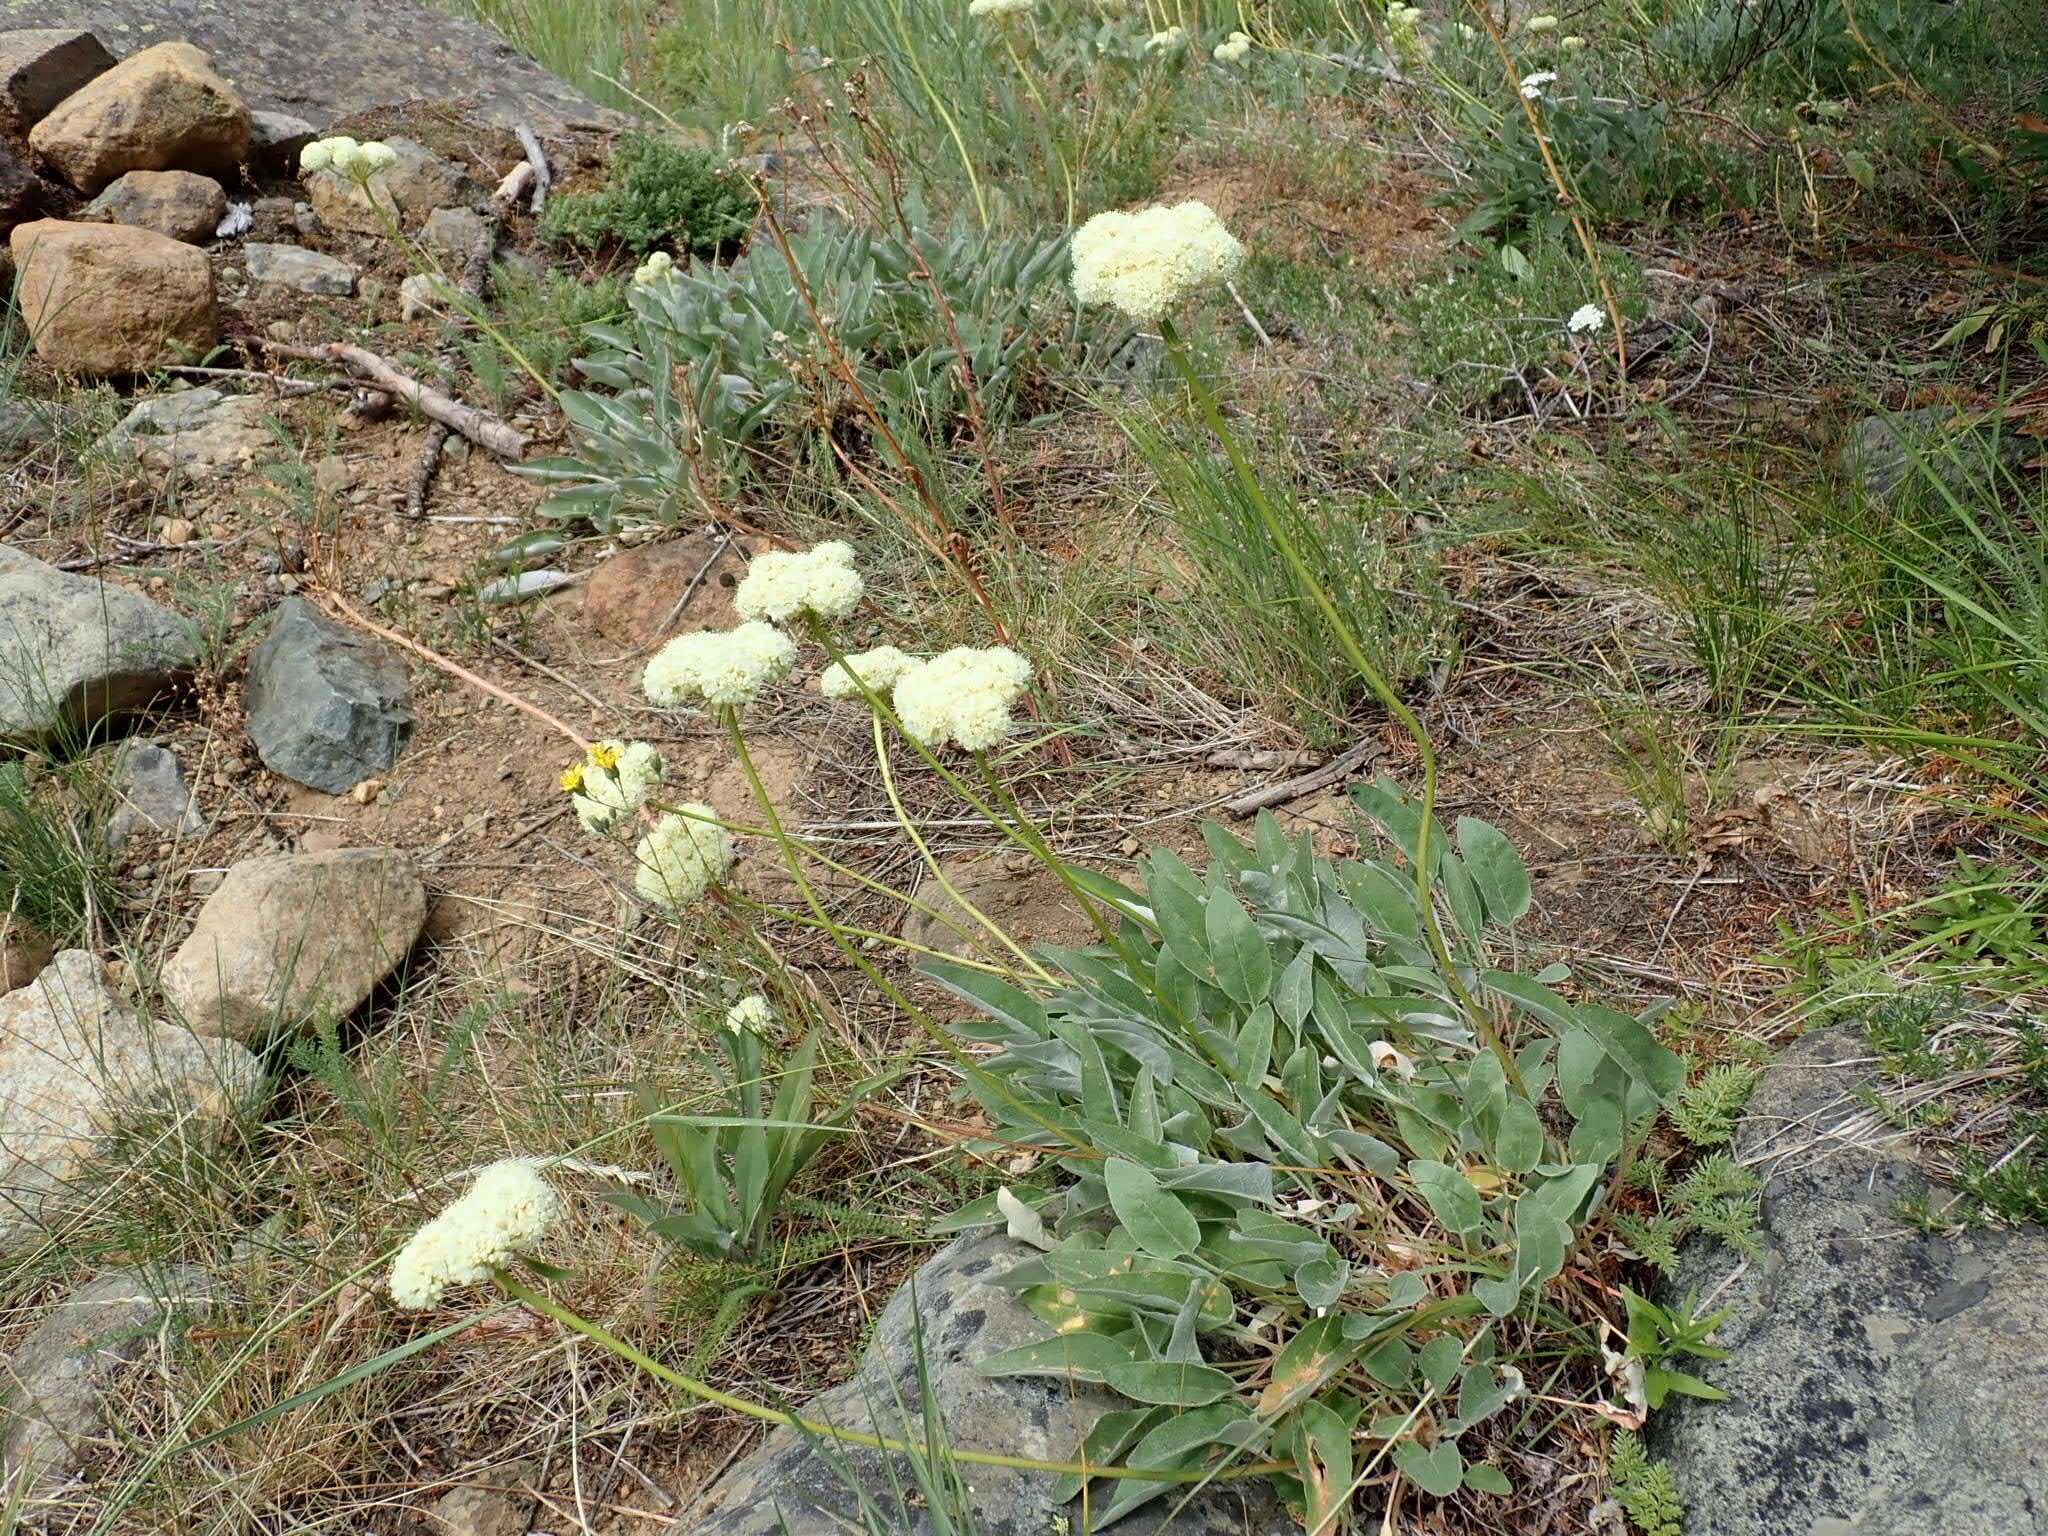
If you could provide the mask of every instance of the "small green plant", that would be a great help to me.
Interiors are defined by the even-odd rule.
[[[1731,1139],[1737,1122],[1762,1074],[1759,1068],[1741,1063],[1718,1063],[1686,1087],[1670,1107],[1669,1116],[1674,1127],[1693,1147],[1706,1150],[1723,1146]]]
[[[1644,1364],[1643,1393],[1647,1407],[1653,1411],[1662,1407],[1673,1393],[1708,1401],[1724,1401],[1728,1394],[1672,1363],[1688,1356],[1716,1362],[1728,1358],[1730,1353],[1711,1344],[1712,1332],[1733,1313],[1731,1308],[1703,1317],[1696,1313],[1691,1296],[1669,1310],[1623,1286],[1627,1317],[1627,1358]]]
[[[1617,1431],[1610,1444],[1609,1483],[1611,1494],[1639,1536],[1682,1536],[1683,1510],[1668,1463],[1650,1458],[1639,1437],[1628,1431]]]
[[[716,155],[654,135],[642,134],[625,137],[616,149],[605,187],[597,192],[562,195],[548,202],[542,231],[549,240],[594,251],[622,248],[641,256],[659,247],[706,258],[728,254],[743,242],[756,216],[758,201],[746,181],[722,169]]]
[[[39,783],[32,789],[27,766],[21,762],[0,763],[0,929],[15,917],[55,942],[67,945],[87,939],[100,916],[111,909],[115,895],[111,868],[88,807],[45,765]]]
[[[655,1141],[673,1174],[683,1202],[674,1206],[651,1200],[624,1186],[605,1189],[604,1198],[643,1221],[653,1235],[688,1251],[715,1260],[759,1258],[780,1211],[788,1186],[847,1124],[864,1100],[891,1079],[877,1076],[855,1085],[831,1112],[813,1121],[813,1082],[818,1060],[818,1037],[812,1033],[772,1074],[777,1087],[771,1104],[763,1092],[770,1078],[764,1062],[765,1043],[755,1028],[742,1024],[720,1028],[716,1035],[733,1077],[731,1112],[720,1116],[664,1112],[657,1096],[643,1089],[641,1097]]]

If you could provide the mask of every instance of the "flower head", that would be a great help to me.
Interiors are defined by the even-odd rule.
[[[1536,101],[1543,98],[1546,87],[1556,82],[1559,77],[1556,72],[1547,70],[1532,73],[1521,80],[1519,84],[1519,91],[1522,98],[1528,101]]]
[[[982,751],[999,743],[1011,728],[1013,711],[1032,677],[1032,668],[1025,658],[1007,647],[980,649],[959,646],[907,671],[896,682],[892,702],[905,730],[920,743],[936,746],[951,741],[970,751]]]
[[[610,832],[621,818],[639,809],[665,774],[665,765],[658,751],[647,743],[607,740],[592,744],[582,762],[572,765],[562,775],[562,787],[569,793],[580,824],[590,833],[601,836]]]
[[[1218,45],[1213,51],[1212,57],[1219,63],[1232,64],[1240,63],[1248,56],[1252,46],[1250,35],[1242,31],[1232,31],[1225,42]]]
[[[1568,331],[1574,334],[1596,333],[1605,326],[1607,315],[1599,304],[1590,302],[1577,308],[1566,322]]]
[[[979,18],[1000,17],[1027,12],[1033,8],[1035,0],[972,0],[967,10],[970,17]]]
[[[1553,14],[1541,14],[1527,18],[1522,29],[1525,33],[1540,35],[1556,30],[1560,24],[1559,18]]]
[[[649,286],[658,283],[672,275],[675,263],[672,256],[667,251],[654,251],[634,270],[633,283],[638,286]]]
[[[1135,213],[1109,212],[1091,217],[1071,238],[1075,300],[1082,304],[1111,304],[1139,322],[1155,322],[1196,290],[1229,280],[1242,264],[1246,251],[1206,204],[1193,200],[1170,206],[1154,206]]]
[[[712,883],[725,879],[733,863],[733,842],[712,807],[700,802],[688,802],[661,816],[655,827],[636,845],[635,887],[641,896],[672,914],[698,899]]]
[[[725,1019],[725,1027],[736,1034],[747,1033],[765,1036],[774,1022],[774,1011],[765,996],[756,993],[742,999],[728,1010]]]
[[[1587,41],[1583,36],[1573,35],[1568,35],[1560,38],[1559,47],[1565,51],[1574,53],[1582,51],[1588,46]]]
[[[346,178],[363,181],[376,172],[394,164],[398,155],[389,145],[378,141],[360,142],[346,135],[337,135],[314,141],[301,150],[300,163],[302,174],[326,170]]]
[[[509,1158],[484,1168],[460,1197],[414,1233],[397,1255],[390,1277],[390,1292],[398,1306],[414,1309],[436,1306],[450,1287],[483,1281],[518,1254],[534,1249],[563,1211],[560,1198],[528,1161]]]
[[[1168,51],[1182,46],[1188,40],[1185,28],[1179,25],[1173,25],[1150,36],[1144,45],[1147,51]]]
[[[826,698],[835,699],[863,697],[864,691],[887,695],[904,673],[922,664],[920,660],[889,644],[846,656],[842,662],[834,662],[820,674],[820,690]]]
[[[751,620],[729,631],[700,631],[674,637],[647,663],[641,685],[647,697],[658,706],[673,707],[699,699],[710,705],[740,707],[752,701],[765,686],[787,675],[797,658],[793,641],[771,625]]]
[[[805,612],[827,619],[844,618],[857,607],[864,593],[864,584],[854,565],[853,547],[842,541],[827,541],[799,554],[771,550],[755,557],[734,593],[734,608],[744,618],[782,623]]]

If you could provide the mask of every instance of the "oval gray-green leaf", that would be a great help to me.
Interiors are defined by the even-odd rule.
[[[1180,1258],[1194,1251],[1200,1241],[1199,1225],[1178,1198],[1160,1185],[1152,1172],[1128,1160],[1113,1157],[1105,1164],[1104,1175],[1111,1206],[1121,1225],[1142,1250],[1160,1258]]]
[[[1044,1376],[1103,1384],[1110,1369],[1133,1363],[1129,1350],[1114,1340],[1098,1333],[1078,1332],[1000,1352],[981,1361],[976,1368],[982,1376]]]
[[[1217,1402],[1235,1391],[1235,1379],[1216,1367],[1191,1362],[1139,1361],[1112,1367],[1104,1373],[1104,1382],[1116,1391],[1139,1402],[1182,1407],[1199,1407]]]

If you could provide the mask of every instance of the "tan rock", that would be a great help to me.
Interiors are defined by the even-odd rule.
[[[47,936],[18,916],[0,910],[0,995],[25,986],[38,976],[53,955],[53,945]]]
[[[612,644],[627,650],[648,649],[679,632],[733,627],[739,620],[732,603],[732,591],[743,574],[748,550],[740,540],[722,540],[716,533],[698,532],[684,538],[625,550],[602,563],[584,588],[584,613],[591,627]],[[677,608],[687,591],[688,601]]]
[[[373,848],[258,857],[235,864],[201,910],[192,933],[167,964],[159,978],[166,997],[197,1032],[253,1041],[303,1024],[318,1011],[346,1017],[397,967],[421,935],[426,915],[426,894],[410,858],[393,850]]]
[[[115,992],[100,961],[83,950],[57,954],[34,983],[0,996],[0,1253],[37,1220],[42,1204],[74,1182],[111,1147],[112,1135],[135,1116],[168,1111],[203,1122],[223,1119],[252,1095],[263,1077],[259,1062],[238,1043],[201,1039],[188,1030],[151,1021],[137,1013]]]
[[[416,228],[436,208],[461,202],[466,178],[456,166],[411,139],[399,137],[385,140],[396,156],[394,163],[370,176],[367,191],[352,179],[330,171],[317,172],[306,179],[308,197],[316,215],[328,228],[378,236]]]
[[[148,230],[120,224],[92,224],[43,219],[16,226],[9,245],[18,274],[18,304],[39,356],[59,371],[85,375],[127,374],[190,360],[212,347],[217,335],[212,272],[205,255],[193,247]]]
[[[70,27],[21,29],[0,32],[0,136],[19,138],[66,98],[115,64],[113,58],[91,32]]]
[[[94,192],[129,170],[180,169],[231,175],[248,153],[250,127],[248,110],[232,87],[214,71],[206,53],[186,42],[165,42],[140,51],[100,75],[62,102],[29,132],[29,147],[81,191]]]
[[[210,239],[226,214],[227,200],[219,181],[189,172],[136,170],[126,173],[107,186],[84,211],[84,217],[147,229],[184,243],[200,244]]]
[[[533,1468],[521,1463],[478,1482],[459,1485],[438,1499],[428,1510],[428,1528],[438,1536],[526,1536],[535,1513],[535,1501],[520,1485],[533,1476]]]

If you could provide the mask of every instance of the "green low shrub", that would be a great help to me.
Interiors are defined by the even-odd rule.
[[[662,247],[709,258],[728,253],[741,243],[751,226],[759,204],[751,188],[739,177],[721,168],[715,155],[649,134],[623,139],[612,162],[606,186],[598,192],[558,196],[548,204],[542,230],[548,240],[593,251],[620,247],[639,255]]]

